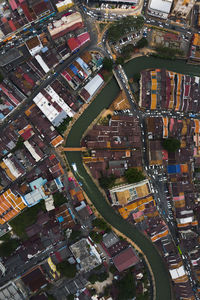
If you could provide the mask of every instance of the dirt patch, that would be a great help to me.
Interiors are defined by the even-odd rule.
[[[130,105],[128,100],[127,99],[124,91],[121,91],[118,96],[113,102],[110,107],[111,110],[119,110],[130,109]]]
[[[90,288],[94,288],[97,292],[97,294],[103,293],[104,290],[106,286],[111,285],[113,280],[113,274],[111,273],[109,273],[109,276],[105,281],[101,282],[96,282],[93,284],[89,284],[88,287]]]

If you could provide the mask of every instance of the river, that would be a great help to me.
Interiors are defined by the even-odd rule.
[[[78,181],[82,183],[82,187],[98,211],[111,225],[131,239],[139,246],[147,257],[154,274],[156,290],[156,300],[169,300],[172,298],[170,284],[169,273],[162,259],[153,244],[140,232],[133,226],[120,217],[122,216],[115,213],[113,209],[108,203],[86,171],[82,163],[81,152],[68,152],[65,154],[70,165],[75,162],[77,166],[77,173],[74,174]],[[73,126],[68,136],[66,144],[67,147],[79,147],[82,136],[90,124],[98,115],[103,109],[109,107],[119,92],[119,88],[114,78],[112,79],[79,118]],[[125,72],[129,78],[142,70],[150,68],[166,68],[166,69],[183,73],[198,75],[200,70],[198,66],[187,65],[182,61],[171,61],[154,58],[141,57],[129,61],[124,67]]]

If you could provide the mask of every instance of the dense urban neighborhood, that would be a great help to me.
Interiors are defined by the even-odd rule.
[[[0,8],[0,300],[196,300],[200,299],[200,48],[200,2],[192,0],[32,0],[1,0]]]

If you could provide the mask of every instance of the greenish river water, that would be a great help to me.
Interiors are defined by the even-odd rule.
[[[169,275],[168,271],[161,257],[152,243],[140,232],[134,227],[119,216],[108,203],[91,178],[86,171],[82,163],[81,152],[68,152],[65,154],[70,165],[75,162],[77,167],[78,172],[74,174],[78,181],[82,183],[82,187],[98,211],[111,225],[131,239],[140,247],[148,259],[154,274],[156,290],[156,300],[168,300],[172,299]],[[68,136],[66,144],[67,147],[79,147],[82,136],[90,124],[98,115],[103,109],[109,107],[119,92],[119,88],[114,78],[113,78],[84,112],[73,126]],[[150,68],[165,68],[170,70],[187,74],[199,75],[200,68],[197,66],[187,65],[182,61],[171,61],[154,58],[141,57],[132,60],[125,65],[124,69],[128,77],[131,77],[142,70]]]

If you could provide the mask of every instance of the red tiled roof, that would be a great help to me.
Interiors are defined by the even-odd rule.
[[[134,249],[130,247],[128,248],[113,258],[113,261],[115,265],[119,272],[121,272],[138,263],[139,261],[138,257],[136,255],[133,250]]]
[[[73,38],[68,39],[67,43],[69,47],[72,52],[79,48],[80,44],[79,46],[79,42],[76,38],[72,37]]]

